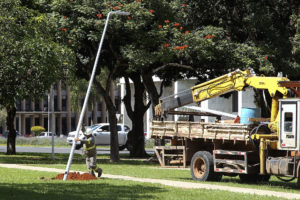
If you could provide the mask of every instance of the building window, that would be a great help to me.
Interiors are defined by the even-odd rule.
[[[35,106],[34,110],[36,111],[40,111],[40,104],[37,102],[35,102]]]
[[[66,111],[67,98],[64,94],[62,97],[62,111]]]
[[[21,102],[18,98],[16,101],[16,107],[17,111],[21,111]]]
[[[25,110],[27,111],[31,111],[31,101],[29,100],[25,100]]]
[[[48,97],[46,96],[45,95],[44,99],[43,103],[44,102],[43,108],[44,110],[42,111],[48,111]]]
[[[232,112],[238,112],[238,93],[239,92],[236,91],[232,92]]]

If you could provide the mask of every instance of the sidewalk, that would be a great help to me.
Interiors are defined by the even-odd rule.
[[[196,183],[177,181],[165,180],[159,179],[141,178],[133,177],[118,175],[103,174],[102,177],[105,178],[114,179],[118,179],[130,181],[143,182],[151,183],[180,188],[189,189],[201,189],[218,190],[234,192],[240,193],[257,195],[264,196],[272,196],[281,198],[286,199],[300,199],[300,194],[294,193],[287,193],[283,192],[271,191],[255,189],[235,187],[227,186],[215,185],[204,183]],[[64,173],[65,171],[66,170],[52,168],[38,167],[28,166],[24,165],[10,164],[0,164],[0,167],[9,168],[10,168],[39,171],[51,172]],[[84,172],[79,172],[82,173]]]

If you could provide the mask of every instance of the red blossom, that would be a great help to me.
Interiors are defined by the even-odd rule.
[[[170,21],[168,20],[164,20],[165,23],[170,23]]]
[[[110,3],[109,5],[107,2],[106,7],[110,7]]]
[[[181,26],[180,29],[181,30],[184,28]]]
[[[124,5],[120,3],[118,3],[118,6],[123,7]]]
[[[154,13],[155,11],[151,9],[150,11],[149,9],[149,12]]]
[[[66,17],[68,16],[64,16],[64,19],[68,18]]]
[[[97,16],[98,18],[102,18],[104,16],[100,13],[98,13]]]
[[[72,43],[71,40],[68,40],[68,44],[71,44]]]
[[[205,39],[209,39],[215,37],[214,35],[207,35],[206,34]]]
[[[132,19],[130,18],[132,17],[128,16],[128,20]]]
[[[185,2],[183,5],[182,3],[182,7],[186,7],[187,5]]]
[[[182,11],[184,11],[184,8],[181,8]]]
[[[175,23],[174,26],[176,27],[180,25],[179,23]]]
[[[61,31],[66,32],[67,30],[64,26],[63,28],[62,26]]]
[[[158,25],[159,30],[161,27],[162,29],[162,25]]]
[[[177,50],[182,50],[189,47],[187,46],[189,45],[185,45],[181,46],[176,46],[172,49]]]
[[[169,45],[170,44],[166,43],[162,45],[165,47],[169,47]]]
[[[120,9],[116,6],[112,8],[115,10],[117,10]]]
[[[185,34],[189,34],[191,32],[189,31],[185,31]]]
[[[265,55],[264,60],[268,60],[268,57],[266,56]]]

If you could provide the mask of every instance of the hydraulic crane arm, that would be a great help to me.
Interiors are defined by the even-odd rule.
[[[236,71],[206,82],[192,87],[193,98],[194,102],[200,102],[204,100],[212,98],[226,93],[232,91],[240,91],[247,86],[251,86],[257,89],[266,89],[269,93],[272,98],[275,97],[277,91],[283,95],[283,96],[287,96],[288,91],[286,87],[281,87],[278,83],[281,81],[289,81],[289,79],[282,77],[273,77],[255,76],[251,75],[249,69],[244,71]]]
[[[288,91],[286,87],[281,87],[279,84],[280,81],[289,81],[289,79],[282,77],[272,77],[256,76],[251,74],[249,70],[242,71],[238,70],[222,76],[192,87],[190,92],[190,90],[184,91],[184,95],[177,94],[169,96],[164,98],[158,106],[156,106],[155,111],[156,115],[161,115],[167,111],[195,102],[200,102],[204,100],[213,98],[220,95],[227,93],[231,91],[240,91],[247,86],[251,86],[257,89],[266,89],[269,93],[272,98],[271,121],[275,121],[278,111],[278,93],[282,94],[283,98],[286,98]]]
[[[243,71],[236,71],[228,74],[206,82],[192,87],[193,98],[194,102],[200,102],[204,100],[212,98],[226,93],[233,90],[238,91],[242,90],[245,86],[250,86],[257,89],[267,89],[272,99],[271,118],[271,122],[276,120],[277,115],[278,111],[278,94],[281,93],[285,99],[288,93],[288,88],[279,86],[279,82],[284,81],[289,81],[289,79],[282,77],[273,77],[255,76],[251,74],[249,70]]]

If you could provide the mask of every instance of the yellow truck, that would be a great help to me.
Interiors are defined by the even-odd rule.
[[[250,73],[250,70],[240,71],[238,70],[233,72],[195,86],[181,94],[177,94],[163,99],[155,109],[156,116],[161,120],[153,120],[151,128],[151,137],[157,139],[170,139],[172,144],[167,146],[158,145],[154,147],[156,154],[161,166],[178,167],[178,164],[183,167],[190,163],[190,167],[192,178],[199,181],[220,181],[223,175],[232,176],[239,176],[242,182],[268,181],[271,175],[276,175],[280,180],[290,181],[299,177],[300,165],[300,128],[299,124],[300,116],[300,82],[290,81],[286,78],[282,77],[271,77],[257,76]],[[226,93],[232,91],[240,91],[248,86],[268,92],[272,99],[271,114],[268,122],[258,122],[260,119],[255,119],[253,124],[229,123],[213,122],[215,123],[201,122],[171,121],[162,120],[166,114],[176,114],[175,109],[194,102],[200,102]]]

